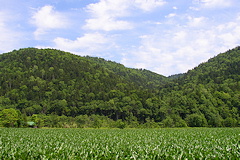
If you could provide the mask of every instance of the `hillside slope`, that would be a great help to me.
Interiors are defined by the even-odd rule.
[[[87,56],[86,58],[94,62],[111,71],[120,76],[124,77],[130,81],[131,81],[137,84],[137,85],[149,88],[153,88],[158,87],[162,85],[167,83],[169,80],[167,77],[163,76],[145,69],[137,69],[127,68],[123,65],[115,62],[109,61],[104,60],[103,58],[91,57]]]
[[[239,64],[240,56],[240,47],[237,47],[224,53],[222,53],[213,58],[209,59],[206,63],[203,63],[196,67],[192,70],[188,71],[183,79],[189,81],[193,81],[197,83],[206,84],[210,82],[216,83],[218,84],[222,83],[226,80],[228,79],[232,79],[236,81],[238,80],[239,82],[240,78],[240,62]]]

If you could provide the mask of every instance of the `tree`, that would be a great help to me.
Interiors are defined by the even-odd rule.
[[[155,119],[146,118],[146,122],[141,126],[144,128],[158,128],[159,127],[158,123],[153,120]]]
[[[124,129],[126,127],[126,123],[124,122],[120,119],[119,118],[116,122],[116,127],[122,129]]]
[[[207,121],[205,117],[203,116],[205,115],[199,114],[194,113],[196,114],[191,114],[186,117],[186,121],[189,127],[206,127],[207,125]]]
[[[174,126],[174,122],[172,118],[170,117],[168,117],[162,121],[163,127],[173,127]]]
[[[173,118],[174,123],[174,127],[187,127],[187,126],[186,122],[178,115],[175,114],[171,115],[172,120]]]
[[[81,115],[87,115],[87,117],[80,117],[76,122],[82,127],[99,127],[112,126],[109,122],[116,126],[115,121],[122,121],[129,127],[134,127],[143,126],[142,124],[146,123],[145,127],[150,127],[155,123],[170,127],[183,127],[187,124],[194,127],[201,126],[217,127],[238,125],[240,118],[240,72],[239,68],[240,58],[240,47],[220,55],[179,76],[165,77],[149,71],[127,68],[122,65],[99,58],[81,57],[57,50],[49,49],[37,49],[33,48],[23,49],[9,53],[0,55],[0,111],[9,108],[14,108],[29,116],[36,114],[48,114],[43,118],[45,126],[56,127],[74,127],[74,123],[71,118]],[[105,116],[106,119],[99,117],[95,119],[90,115]],[[15,122],[11,124],[4,122],[6,126],[11,125],[15,126]],[[85,123],[79,123],[86,118]],[[21,120],[16,122],[21,125]]]
[[[235,118],[229,117],[225,119],[224,122],[224,126],[227,127],[237,127],[237,120]]]
[[[41,128],[43,125],[43,121],[39,115],[35,114],[34,113],[31,117],[31,119],[34,123],[35,121],[36,127]]]
[[[2,126],[7,127],[16,127],[18,124],[17,123],[20,119],[19,115],[17,111],[18,110],[16,110],[12,108],[8,109],[3,109],[0,113],[0,122]]]

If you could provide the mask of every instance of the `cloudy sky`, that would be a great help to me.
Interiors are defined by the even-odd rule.
[[[16,49],[28,47],[47,48],[54,48],[66,51],[83,56],[87,55],[100,57],[120,63],[132,68],[144,68],[166,76],[179,73],[183,73],[214,56],[222,52],[240,45],[240,0],[0,0],[0,53],[4,53]]]

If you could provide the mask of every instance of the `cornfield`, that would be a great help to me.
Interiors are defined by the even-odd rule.
[[[175,159],[240,159],[240,128],[193,128],[171,129],[89,129],[48,129],[16,128],[0,128],[0,159],[6,160],[11,159],[23,160],[30,159]]]

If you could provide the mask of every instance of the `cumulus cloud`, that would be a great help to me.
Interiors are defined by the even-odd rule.
[[[128,3],[130,1],[126,0],[113,0],[115,1],[107,0],[101,0],[100,2],[96,3],[90,4],[87,6],[87,10],[91,15],[94,18],[88,19],[86,20],[86,24],[84,28],[94,30],[103,30],[107,31],[116,30],[121,30],[130,29],[132,28],[132,24],[128,22],[123,20],[121,20],[117,19],[125,16],[129,14],[128,13],[127,10],[129,6]]]
[[[68,26],[68,21],[64,14],[59,12],[55,11],[53,6],[47,5],[37,10],[32,17],[32,22],[37,28],[34,34],[37,38],[40,35],[44,34],[48,31],[52,29],[56,29],[65,28]]]
[[[104,50],[107,50],[107,48],[111,47],[112,42],[110,40],[112,39],[103,34],[97,33],[87,33],[89,34],[85,34],[81,37],[79,37],[75,40],[71,40],[59,37],[55,39],[54,38],[55,47],[63,50],[78,54],[85,55],[87,54],[90,55],[93,53],[100,52]]]
[[[132,23],[125,20],[123,20],[123,18],[129,16],[131,8],[138,8],[144,11],[150,11],[166,3],[162,0],[136,0],[132,1],[126,0],[100,0],[100,2],[96,3],[89,4],[87,7],[87,11],[90,13],[92,18],[86,20],[86,24],[84,27],[85,29],[96,30],[112,31],[113,30],[126,30],[131,29],[134,27]]]

